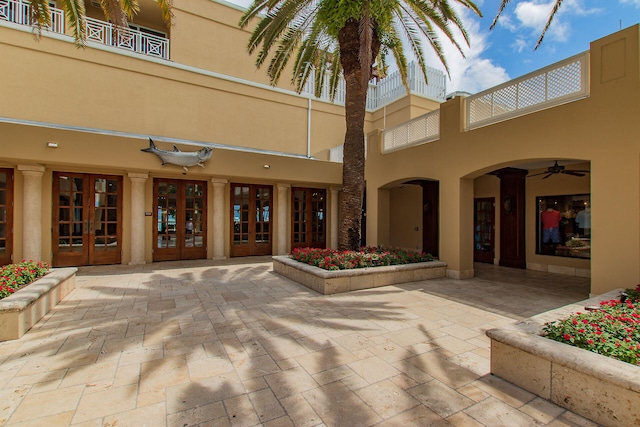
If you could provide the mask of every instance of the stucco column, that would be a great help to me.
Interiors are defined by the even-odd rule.
[[[213,187],[213,222],[212,226],[213,236],[213,259],[220,259],[225,258],[224,250],[224,246],[225,232],[224,234],[225,189],[228,182],[227,180],[211,178],[211,180]]]
[[[42,179],[45,169],[43,166],[31,165],[18,165],[18,170],[22,173],[24,182],[23,187],[23,250],[22,259],[39,261],[42,260]]]
[[[130,265],[145,264],[145,229],[145,185],[148,178],[148,174],[136,173],[129,173],[128,176],[131,181],[131,221],[130,244],[131,256]]]
[[[330,214],[330,237],[329,248],[337,250],[338,248],[338,241],[339,219],[339,194],[340,188],[332,187],[330,190],[330,201],[331,205]]]
[[[440,258],[447,263],[447,277],[458,279],[466,279],[474,277],[473,256],[473,217],[474,207],[473,202],[474,188],[472,179],[460,179],[456,177],[440,180],[440,236],[447,236],[440,239]]]
[[[287,215],[288,209],[289,197],[288,191],[291,185],[280,183],[277,185],[278,193],[278,198],[277,221],[278,227],[277,246],[276,255],[283,255],[287,254],[288,235],[287,230],[288,220],[289,216]]]

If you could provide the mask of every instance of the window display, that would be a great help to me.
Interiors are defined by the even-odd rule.
[[[537,197],[537,206],[538,218],[536,223],[537,229],[537,254],[590,259],[591,240],[591,222],[590,195],[586,194],[576,195],[549,196]]]

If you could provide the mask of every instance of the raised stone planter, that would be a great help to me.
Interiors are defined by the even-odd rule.
[[[332,294],[416,281],[445,277],[447,263],[439,261],[389,266],[385,266],[348,270],[328,271],[296,261],[287,256],[273,256],[273,268],[275,272],[299,283],[322,294]]]
[[[491,372],[496,375],[562,407],[566,408],[601,425],[626,427],[640,424],[640,367],[575,347],[548,339],[540,336],[544,323],[565,318],[574,312],[585,311],[586,306],[598,306],[600,301],[619,298],[621,290],[616,290],[590,299],[541,314],[501,329],[493,329],[486,332],[491,339]]]
[[[61,268],[52,270],[45,276],[37,280],[6,298],[0,300],[0,341],[16,339],[22,336],[71,291],[75,288],[77,268]]]

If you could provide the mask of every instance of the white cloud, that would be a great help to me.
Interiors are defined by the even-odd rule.
[[[510,80],[509,76],[505,69],[483,56],[488,47],[488,33],[480,29],[479,21],[466,10],[458,8],[456,11],[460,16],[468,33],[471,43],[469,47],[461,43],[465,57],[463,57],[454,45],[441,36],[444,52],[449,66],[451,79],[447,83],[447,92],[464,91],[475,93]],[[463,40],[461,36],[456,40]]]
[[[536,38],[542,31],[548,20],[556,0],[524,0],[517,3],[513,11],[513,18],[507,13],[500,17],[498,24],[503,27],[515,33],[526,32],[528,37]],[[564,0],[561,6],[558,10],[545,36],[547,44],[552,41],[564,42],[568,40],[572,30],[571,21],[577,17],[595,14],[602,12],[601,8],[589,8],[584,5],[584,0]],[[625,2],[629,2],[640,3],[640,0],[619,0]],[[513,45],[516,50],[520,51],[521,45],[516,43]],[[504,18],[505,22],[501,23]]]
[[[633,5],[638,8],[640,8],[640,0],[621,0],[619,1],[623,4],[629,4]]]
[[[516,40],[512,43],[512,47],[519,53],[521,53],[528,47],[529,43],[523,38],[519,37],[515,39]]]

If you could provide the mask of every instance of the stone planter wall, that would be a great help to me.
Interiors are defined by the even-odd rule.
[[[578,311],[585,311],[585,306],[598,306],[600,301],[619,298],[621,290],[616,290],[600,296],[538,315],[505,328],[488,330],[487,334],[491,340],[491,373],[496,375],[556,404],[583,416],[601,425],[626,427],[640,424],[640,367],[555,341],[540,336],[544,323],[562,319]]]
[[[75,288],[77,268],[62,268],[52,270],[48,274],[16,292],[10,296],[0,300],[0,341],[16,339],[22,336],[71,291]]]
[[[296,261],[287,256],[273,256],[273,268],[275,272],[299,283],[322,294],[332,294],[416,281],[445,277],[447,264],[445,262],[437,261],[400,265],[375,267],[349,270],[328,271]]]

